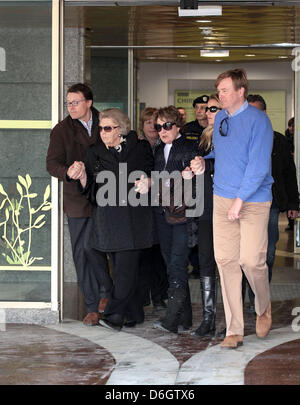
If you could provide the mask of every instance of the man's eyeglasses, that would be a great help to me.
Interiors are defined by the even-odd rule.
[[[120,126],[113,126],[115,127],[107,126],[103,126],[105,127],[99,126],[100,132],[103,130],[105,132],[110,132],[115,129],[119,127]]]
[[[64,103],[65,107],[76,106],[81,102],[86,101],[85,99],[80,99],[82,100],[75,100],[70,102],[66,102]]]
[[[163,129],[162,128],[166,130],[166,131],[170,131],[172,129],[173,125],[177,124],[175,123],[170,122],[166,122],[161,125],[162,124],[155,124],[154,126],[157,132],[159,132]]]
[[[222,137],[223,136],[227,136],[228,132],[228,126],[229,128],[228,121],[228,117],[226,117],[222,119],[220,123],[219,131]]]
[[[211,113],[215,113],[219,110],[220,110],[222,109],[216,106],[212,106],[210,107],[206,107],[205,111],[207,112],[210,111]]]

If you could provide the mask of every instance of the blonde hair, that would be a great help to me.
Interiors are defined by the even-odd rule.
[[[101,111],[99,114],[100,121],[105,118],[107,118],[113,120],[120,128],[120,134],[123,135],[127,135],[130,130],[130,126],[131,128],[129,117],[121,110],[117,108],[112,108]]]
[[[199,148],[203,148],[205,150],[203,151],[207,151],[211,148],[212,144],[212,138],[214,125],[208,125],[203,131],[201,137],[200,143],[199,144]],[[218,95],[216,94],[218,93],[214,93],[210,95],[209,100],[215,100],[218,104],[220,107],[221,105]]]

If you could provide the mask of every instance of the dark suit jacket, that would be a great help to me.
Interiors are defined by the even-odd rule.
[[[86,129],[79,120],[74,120],[69,116],[55,126],[51,132],[50,137],[50,142],[46,159],[47,169],[50,174],[63,182],[64,212],[70,217],[90,217],[92,212],[92,207],[90,203],[80,192],[77,185],[77,181],[70,180],[66,174],[69,167],[75,161],[83,161],[88,147],[96,143],[99,138],[99,113],[96,109],[92,107],[93,120],[92,135],[90,138]]]
[[[285,136],[275,131],[274,132],[274,138],[272,154],[272,177],[274,178],[274,182],[272,186],[273,199],[281,211],[295,210],[299,210],[299,197],[295,164],[288,141]]]

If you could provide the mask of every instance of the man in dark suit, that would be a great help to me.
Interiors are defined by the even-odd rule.
[[[74,161],[83,161],[87,148],[99,139],[99,113],[93,106],[93,94],[90,88],[84,84],[79,83],[70,87],[67,92],[67,100],[66,104],[69,114],[66,118],[54,127],[50,135],[50,142],[47,155],[47,169],[50,174],[63,182],[64,211],[67,215],[72,247],[72,251],[79,285],[82,293],[88,314],[84,318],[83,323],[90,326],[99,324],[99,310],[102,311],[112,286],[106,254],[92,249],[88,243],[88,237],[91,230],[91,223],[92,207],[89,201],[79,191],[76,181],[71,179]]]

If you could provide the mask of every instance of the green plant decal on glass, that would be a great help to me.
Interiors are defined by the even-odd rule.
[[[0,183],[0,194],[4,197],[1,203],[0,208],[5,214],[4,222],[0,222],[0,228],[3,232],[1,236],[5,243],[9,254],[2,253],[8,263],[14,265],[30,266],[36,261],[43,260],[43,257],[31,257],[32,239],[32,233],[34,229],[39,229],[46,223],[45,214],[41,214],[42,211],[49,211],[52,203],[47,200],[50,196],[50,187],[48,184],[45,190],[42,203],[36,208],[33,207],[33,199],[37,197],[38,193],[31,193],[29,190],[32,184],[32,180],[29,174],[26,174],[25,178],[19,175],[18,178],[19,182],[16,183],[16,188],[20,196],[18,200],[13,198],[10,199],[8,195]],[[23,229],[20,224],[20,216],[26,217],[28,223]],[[10,235],[7,228],[9,224],[11,227]]]

